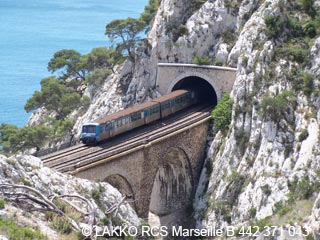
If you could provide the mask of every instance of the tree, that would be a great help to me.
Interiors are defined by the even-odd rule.
[[[117,48],[116,49],[121,52],[121,53],[126,52],[128,56],[132,59],[133,59],[133,49],[137,42],[140,38],[139,33],[144,30],[146,25],[144,21],[132,18],[128,17],[130,18],[125,19],[115,20],[111,21],[110,23],[106,25],[106,29],[105,34],[111,39],[109,40],[113,41],[117,40],[121,42],[117,44]]]
[[[94,70],[98,68],[106,68],[110,69],[114,74],[114,69],[115,65],[123,61],[123,58],[121,54],[113,48],[100,47],[98,48],[94,48],[87,56],[88,66],[89,66],[91,67],[89,68]]]
[[[89,67],[86,56],[83,56],[78,52],[74,50],[63,49],[55,53],[53,57],[48,64],[48,70],[53,73],[61,69],[62,73],[62,74],[61,78],[64,80],[68,78],[78,78],[81,80],[85,80],[86,75],[88,74],[91,69]]]
[[[35,91],[32,97],[28,99],[26,104],[24,108],[28,112],[29,112],[38,108],[43,107],[50,111],[56,111],[58,120],[64,118],[75,109],[81,106],[81,98],[79,94],[74,92],[69,88],[59,81],[54,77],[49,77],[41,80],[41,91]]]
[[[89,76],[88,74],[87,80],[88,84],[96,88],[97,88],[102,85],[102,84],[111,73],[111,71],[109,69],[105,68],[97,68],[99,69],[95,69]]]
[[[19,129],[17,126],[9,124],[0,124],[0,143],[2,146],[2,152],[9,155],[29,148],[35,148],[39,150],[49,138],[51,134],[50,128],[42,125],[38,126],[29,126]]]
[[[10,136],[15,135],[16,135],[19,130],[20,129],[16,126],[11,124],[1,124],[0,127],[0,145],[1,147],[0,152],[5,154],[9,154],[13,152],[12,151],[10,148]]]
[[[157,10],[159,6],[159,0],[149,0],[149,1],[148,5],[145,6],[144,11],[141,15],[140,18],[140,20],[144,21],[147,26],[148,24],[147,30],[149,30],[152,22],[156,14]]]
[[[23,150],[30,148],[36,148],[38,152],[42,146],[46,143],[50,136],[51,131],[49,127],[41,125],[37,126],[28,126],[20,129],[17,133],[17,134],[11,136],[9,140],[10,142],[11,147],[14,151],[18,151]]]

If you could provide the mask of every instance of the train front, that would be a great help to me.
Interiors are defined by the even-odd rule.
[[[85,144],[97,144],[99,140],[99,130],[100,128],[98,123],[84,123],[82,127],[82,131],[80,140]]]

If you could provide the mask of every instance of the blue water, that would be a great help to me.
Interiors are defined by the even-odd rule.
[[[89,52],[93,48],[101,46],[109,46],[110,43],[104,34],[105,30],[105,25],[113,19],[120,19],[129,17],[138,17],[149,0],[0,0],[0,123],[9,123],[17,125],[21,127],[26,124],[27,120],[30,115],[25,112],[24,107],[27,99],[32,95],[34,91],[40,89],[40,79],[52,75],[47,70],[47,63],[56,51],[63,49],[74,49],[84,54]]]

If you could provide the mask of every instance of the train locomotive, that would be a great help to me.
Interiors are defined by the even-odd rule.
[[[80,140],[85,144],[90,145],[94,145],[120,134],[150,123],[169,116],[198,102],[198,97],[195,91],[191,90],[177,90],[170,93],[142,104],[128,108],[102,118],[96,119],[95,121],[83,124],[81,136]]]

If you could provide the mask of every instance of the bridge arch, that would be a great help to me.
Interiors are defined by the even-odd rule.
[[[153,226],[163,226],[165,225],[170,226],[172,218],[184,219],[185,209],[190,206],[192,197],[194,192],[194,186],[192,169],[189,157],[183,149],[178,147],[171,147],[163,154],[153,183],[149,208],[149,223]]]
[[[126,196],[127,199],[131,199],[134,200],[135,198],[134,190],[128,180],[123,176],[119,174],[114,174],[110,175],[104,179],[104,182],[107,182],[118,190],[122,195]],[[136,207],[133,201],[129,204],[136,210]]]

